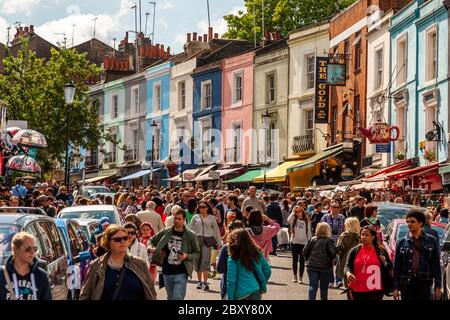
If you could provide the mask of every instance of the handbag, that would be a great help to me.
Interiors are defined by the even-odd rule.
[[[159,289],[161,289],[165,287],[164,281],[164,277],[162,272],[160,272],[158,276],[158,281]]]
[[[215,237],[209,236],[210,237],[205,237],[204,232],[204,221],[202,217],[201,218],[202,222],[202,226],[203,236],[202,235],[203,241],[207,247],[212,247],[216,245],[217,243]]]

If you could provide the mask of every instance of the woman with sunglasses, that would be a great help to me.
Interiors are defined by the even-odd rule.
[[[188,228],[197,235],[200,247],[200,256],[193,267],[197,273],[199,284],[197,285],[197,289],[202,289],[208,292],[209,288],[207,283],[208,277],[208,272],[210,271],[211,253],[212,247],[215,247],[217,251],[221,246],[221,238],[219,228],[215,217],[213,213],[212,209],[206,201],[200,200],[196,213],[192,218]]]
[[[52,300],[51,290],[50,289],[48,273],[38,266],[38,261],[35,255],[38,250],[35,243],[35,236],[26,232],[21,232],[14,235],[12,242],[12,247],[13,253],[8,259],[5,266],[0,268],[0,300]]]
[[[148,267],[149,267],[149,261],[147,252],[147,248],[139,241],[138,229],[136,225],[132,222],[127,222],[123,227],[127,229],[127,233],[129,238],[129,253],[130,253],[135,256],[140,258],[145,261]]]
[[[104,232],[102,238],[102,245],[109,251],[94,261],[91,266],[85,283],[81,291],[80,300],[156,300],[156,292],[154,288],[154,282],[150,275],[146,262],[139,258],[132,255],[128,252],[129,239],[128,230],[122,226],[111,224]]]

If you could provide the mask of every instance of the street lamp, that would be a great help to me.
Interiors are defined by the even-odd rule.
[[[70,110],[70,105],[72,105],[74,100],[75,92],[75,87],[73,83],[68,83],[64,85],[64,94],[65,102],[68,106],[67,110],[66,127],[66,144],[65,165],[65,185],[68,186],[69,184],[69,132]]]
[[[154,119],[150,126],[152,127],[152,143],[151,160],[151,183],[152,187],[154,183],[153,174],[154,156],[154,149],[155,137],[155,133],[154,131],[157,126],[157,125]]]
[[[263,187],[263,191],[265,191],[266,185],[266,176],[267,150],[267,130],[269,130],[271,121],[271,116],[266,109],[266,113],[262,115],[262,120],[263,128],[265,131],[265,137],[264,156],[264,174]]]

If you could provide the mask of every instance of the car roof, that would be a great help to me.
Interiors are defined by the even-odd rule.
[[[42,219],[46,219],[52,221],[53,221],[53,219],[45,215],[28,214],[18,213],[16,214],[1,214],[0,217],[0,224],[26,224],[34,220]]]
[[[113,205],[87,205],[85,206],[74,206],[62,209],[61,212],[70,212],[89,211],[106,211],[110,210],[113,211],[115,206]]]
[[[98,223],[100,222],[96,219],[77,218],[73,218],[70,220],[74,220],[81,226],[86,226],[92,223]]]
[[[375,206],[376,206],[379,208],[395,208],[412,209],[416,209],[421,211],[425,211],[427,209],[422,207],[409,204],[400,203],[384,202],[375,202],[371,203]]]

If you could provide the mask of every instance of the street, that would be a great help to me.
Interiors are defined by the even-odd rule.
[[[272,264],[272,274],[268,283],[268,288],[267,293],[263,295],[263,300],[308,300],[308,279],[306,269],[303,280],[306,284],[292,283],[293,275],[291,269],[291,251],[278,251],[278,256],[270,256]],[[207,292],[196,289],[197,281],[197,277],[194,271],[193,279],[188,281],[188,286],[186,296],[186,300],[220,300],[220,274],[214,279],[209,279],[210,290]],[[346,294],[341,294],[343,290],[330,288],[328,293],[329,300],[346,300]],[[165,289],[158,289],[158,284],[155,285],[158,296],[158,300],[165,300],[167,296]],[[320,298],[320,293],[318,292],[316,297]]]

